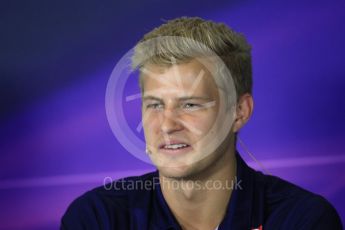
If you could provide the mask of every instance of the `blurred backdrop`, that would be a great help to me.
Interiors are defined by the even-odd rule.
[[[89,189],[102,185],[105,176],[116,178],[131,175],[137,175],[154,169],[151,165],[143,162],[129,154],[116,139],[109,126],[105,111],[105,91],[109,77],[117,61],[146,33],[166,20],[181,16],[197,16],[225,23],[234,29],[245,34],[253,47],[253,62],[255,110],[252,118],[239,135],[249,150],[272,173],[326,197],[336,208],[345,222],[345,107],[345,26],[345,2],[341,0],[307,1],[295,0],[282,2],[276,1],[174,0],[133,0],[121,1],[117,0],[31,1],[19,1],[3,0],[0,4],[0,98],[1,104],[0,127],[0,229],[57,229],[62,215],[71,201]],[[251,166],[261,170],[240,146],[239,151]],[[135,124],[141,116],[135,112],[133,116],[127,117],[128,123]],[[126,111],[138,111],[138,103],[125,105]],[[138,90],[134,81],[130,87],[134,91]]]

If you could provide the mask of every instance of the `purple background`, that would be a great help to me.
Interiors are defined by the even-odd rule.
[[[182,16],[198,16],[227,23],[236,30],[244,33],[253,47],[254,88],[255,110],[252,119],[242,131],[240,136],[248,148],[271,173],[279,176],[325,197],[336,207],[344,223],[345,217],[345,143],[345,77],[345,0],[313,1],[290,1],[283,3],[276,1],[200,1],[165,0],[93,1],[87,0],[65,1],[7,1],[0,2],[0,79],[1,105],[0,128],[0,229],[56,229],[62,215],[71,201],[89,189],[102,184],[105,175],[115,178],[131,175],[136,175],[154,169],[151,165],[142,162],[126,152],[112,134],[106,118],[104,102],[106,85],[111,72],[116,63],[143,35],[166,19]],[[126,106],[128,122],[135,126],[140,118],[136,102]],[[244,158],[254,167],[258,167],[239,146]],[[127,87],[135,92],[138,86],[134,83]]]

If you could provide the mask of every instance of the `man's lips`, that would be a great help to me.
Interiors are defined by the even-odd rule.
[[[187,145],[183,148],[188,147],[192,146],[185,141],[181,140],[170,140],[167,142],[163,142],[160,144],[159,145],[159,149],[167,149],[166,146],[171,145],[176,145],[178,144]]]
[[[174,139],[172,140],[167,141],[169,142],[164,142],[159,145],[159,149],[158,150],[159,152],[167,155],[174,156],[187,153],[193,150],[192,146],[185,141],[181,140]],[[167,147],[169,145],[176,145],[173,147],[174,146]],[[175,146],[178,145],[180,146]]]

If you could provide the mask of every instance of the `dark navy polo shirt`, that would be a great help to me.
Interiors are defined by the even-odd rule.
[[[341,221],[335,209],[322,197],[283,180],[277,177],[265,175],[250,168],[246,164],[237,152],[237,172],[238,188],[233,190],[225,216],[218,229],[222,230],[229,229],[233,230],[268,229],[282,229],[286,230],[299,229],[342,229]],[[125,178],[90,191],[75,200],[68,208],[61,221],[61,229],[103,229],[156,230],[181,229],[178,223],[169,208],[162,194],[158,178],[158,171],[139,176]]]

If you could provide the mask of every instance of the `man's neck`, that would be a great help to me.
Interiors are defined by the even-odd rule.
[[[232,191],[232,187],[236,174],[236,161],[234,152],[227,152],[218,159],[215,164],[204,170],[200,176],[193,176],[193,180],[177,179],[172,179],[160,175],[161,185],[171,185],[169,186],[161,186],[164,197],[173,214],[183,229],[193,230],[194,229],[203,229],[207,230],[214,229],[218,226],[224,217]]]

